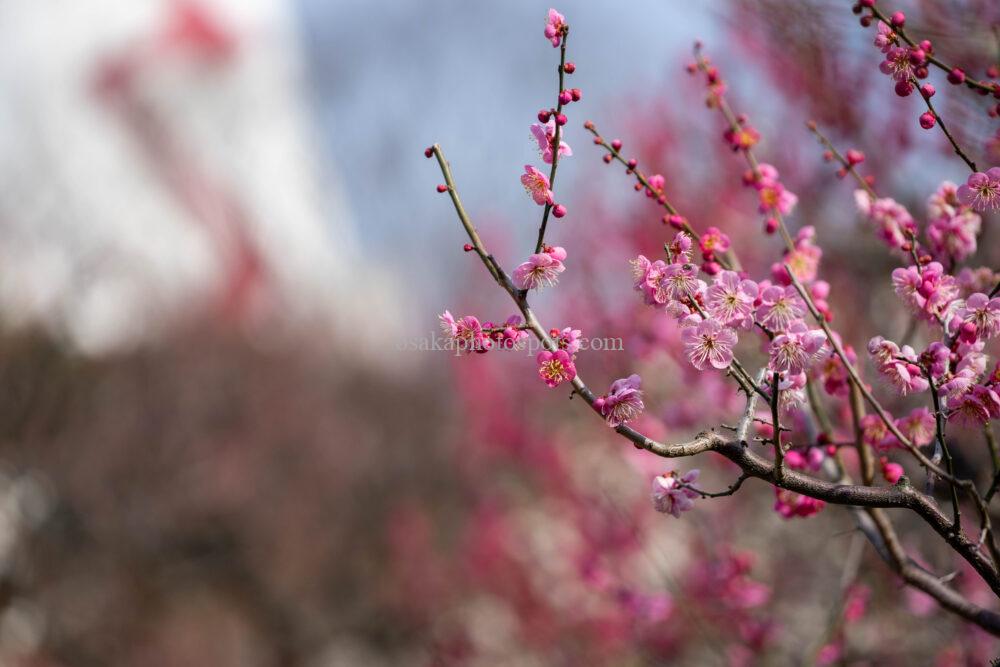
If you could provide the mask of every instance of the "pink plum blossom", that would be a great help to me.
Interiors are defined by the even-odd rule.
[[[616,380],[611,386],[607,394],[595,400],[594,406],[606,420],[609,426],[615,428],[635,418],[644,408],[641,388],[641,379],[639,375],[633,374],[627,378]]]
[[[953,276],[947,274],[940,262],[931,262],[921,268],[914,266],[894,269],[892,273],[892,281],[896,292],[908,305],[927,319],[931,319],[942,314],[958,295],[958,286]]]
[[[717,369],[725,369],[733,362],[733,346],[737,343],[738,339],[736,332],[713,319],[700,321],[696,326],[684,328],[680,337],[687,350],[690,361],[697,369],[704,370],[707,364]]]
[[[908,236],[915,234],[917,229],[916,224],[907,209],[891,198],[880,198],[872,201],[864,190],[856,190],[855,195],[855,200],[860,211],[866,215],[875,228],[876,236],[883,241],[892,249],[898,249],[908,240]]]
[[[513,281],[516,287],[526,290],[531,289],[538,289],[556,284],[558,280],[558,275],[566,269],[562,261],[566,258],[566,251],[560,247],[547,247],[540,253],[531,255],[528,260],[516,267],[513,273]]]
[[[967,182],[958,188],[957,195],[961,202],[976,210],[991,210],[1000,207],[1000,167],[994,167],[984,172],[975,172],[968,177]]]
[[[657,303],[665,303],[669,300],[682,300],[687,297],[702,293],[705,288],[705,284],[697,278],[698,271],[696,266],[689,263],[685,264],[673,263],[665,267],[656,284],[655,299]]]
[[[783,286],[772,285],[763,290],[760,295],[760,304],[756,310],[756,320],[773,331],[784,331],[795,321],[801,318],[805,313],[805,305],[794,286]]]
[[[551,164],[553,160],[553,147],[555,142],[556,128],[555,120],[551,119],[543,124],[539,123],[535,123],[530,126],[531,132],[538,145],[539,152],[544,163]],[[568,144],[560,138],[558,153],[558,157],[569,156],[573,155],[572,150]]]
[[[563,349],[571,355],[577,354],[581,346],[581,330],[567,327],[560,331],[554,330],[553,338],[559,349]]]
[[[549,387],[555,387],[565,381],[572,381],[576,376],[576,370],[572,359],[566,351],[561,349],[554,352],[546,350],[539,353],[536,358],[539,367],[538,374]]]
[[[919,447],[929,444],[933,440],[936,430],[935,418],[926,407],[919,407],[914,409],[905,417],[896,420],[896,426],[913,444]]]
[[[750,329],[753,324],[753,306],[758,294],[758,287],[756,283],[750,280],[740,278],[735,271],[722,271],[715,279],[712,286],[708,288],[707,295],[706,308],[710,315],[726,325]]]
[[[694,505],[693,500],[698,498],[699,494],[686,486],[696,482],[700,473],[699,469],[694,469],[679,477],[674,470],[655,477],[652,483],[652,499],[655,509],[660,512],[679,518],[681,513],[692,509]]]
[[[700,238],[700,249],[707,260],[716,253],[722,253],[728,250],[731,244],[730,238],[716,227],[709,227]]]
[[[567,26],[564,16],[554,9],[550,8],[548,14],[544,31],[545,37],[551,41],[554,48],[560,45],[563,32]]]
[[[988,340],[1000,334],[1000,297],[989,298],[986,294],[976,293],[969,296],[965,301],[964,305],[958,309],[957,314],[963,322],[974,326],[976,335]]]
[[[461,349],[470,352],[486,352],[491,346],[491,340],[484,332],[479,320],[473,316],[465,316],[455,320],[448,310],[439,316],[443,332],[457,343]]]
[[[536,204],[541,205],[551,204],[553,200],[553,194],[551,190],[548,177],[543,173],[531,165],[525,165],[525,174],[520,177],[521,182],[525,189]]]
[[[770,368],[779,372],[787,372],[793,374],[801,373],[809,367],[823,348],[827,336],[820,330],[810,330],[802,321],[792,324],[786,332],[775,337],[769,346]]]

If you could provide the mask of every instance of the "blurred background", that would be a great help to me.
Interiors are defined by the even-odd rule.
[[[538,161],[528,130],[538,110],[554,103],[558,54],[541,35],[549,4],[398,0],[5,0],[0,15],[0,665],[742,665],[761,664],[980,665],[1000,653],[999,644],[900,588],[836,507],[808,520],[785,521],[772,511],[773,492],[752,482],[736,497],[702,503],[680,522],[652,511],[647,489],[666,463],[630,450],[562,393],[544,390],[528,354],[453,355],[424,349],[443,310],[500,321],[513,311],[474,259],[423,148],[438,141],[450,159],[460,193],[490,247],[508,269],[523,259],[537,230],[538,210],[516,181],[524,164]],[[897,98],[877,66],[881,56],[844,1],[724,0],[620,3],[567,0],[558,7],[572,26],[569,48],[583,100],[570,106],[566,138],[576,153],[560,165],[558,193],[570,214],[551,225],[550,239],[570,252],[564,281],[535,300],[543,323],[624,340],[624,352],[588,353],[578,365],[595,389],[632,372],[642,372],[649,405],[642,425],[653,437],[678,438],[736,417],[742,402],[720,376],[694,373],[678,352],[676,329],[632,299],[627,259],[656,251],[669,236],[654,205],[634,194],[622,170],[605,167],[581,125],[588,118],[653,172],[665,173],[671,197],[699,229],[715,224],[731,234],[748,266],[760,276],[778,256],[778,242],[762,237],[754,196],[739,185],[743,165],[725,148],[720,118],[705,108],[702,84],[684,74],[694,39],[702,39],[730,85],[732,101],[764,135],[758,151],[802,200],[790,224],[816,226],[838,327],[859,350],[872,334],[901,338],[909,322],[892,295],[887,273],[896,263],[856,215],[851,184],[836,179],[803,124],[815,118],[838,144],[867,152],[866,172],[922,221],[927,197],[942,180],[963,181],[967,173],[939,134],[918,127],[919,100]],[[993,0],[899,1],[915,31],[979,78],[997,60],[1000,11]],[[1000,164],[1000,141],[986,100],[944,89],[938,105],[957,137],[985,166]],[[923,560],[942,571],[959,568],[956,585],[983,605],[996,603],[917,528],[907,538]],[[998,218],[987,216],[974,267],[1000,266]],[[678,465],[702,468],[706,487],[724,488],[735,475],[726,463],[707,459]],[[958,463],[977,476],[986,452],[967,434]]]

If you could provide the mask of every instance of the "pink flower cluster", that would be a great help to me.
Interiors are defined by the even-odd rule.
[[[523,346],[528,337],[528,333],[521,328],[522,318],[518,315],[511,315],[501,326],[488,321],[481,324],[475,316],[465,316],[456,320],[447,309],[439,318],[443,334],[463,351],[470,352],[484,353],[495,347],[507,349],[517,349]]]
[[[680,232],[668,247],[670,263],[660,260],[652,261],[641,255],[632,261],[634,290],[641,292],[646,304],[664,307],[682,326],[681,339],[692,365],[701,370],[708,368],[725,369],[732,363],[734,346],[738,343],[738,330],[750,331],[756,324],[773,336],[768,349],[771,369],[782,374],[782,379],[799,387],[803,382],[791,377],[801,375],[818,359],[825,342],[825,334],[818,330],[812,330],[804,323],[805,306],[792,285],[772,285],[769,281],[757,283],[733,271],[723,270],[716,273],[710,286],[698,277],[698,268],[688,261],[692,244],[686,233]],[[809,232],[799,237],[803,248],[810,247],[812,236]],[[825,298],[827,290],[821,286],[820,292]]]
[[[770,234],[775,232],[779,224],[773,216],[778,215],[785,216],[790,215],[798,201],[797,195],[786,189],[780,180],[778,170],[770,164],[760,163],[756,170],[747,170],[742,178],[745,186],[752,187],[757,191],[759,199],[758,211],[762,214],[769,216],[765,222],[765,231]]]
[[[943,182],[927,201],[927,217],[929,221],[925,230],[929,247],[925,250],[919,246],[913,249],[913,244],[917,242],[918,226],[906,208],[890,198],[879,198],[874,200],[863,190],[856,191],[855,196],[859,211],[873,224],[877,236],[890,248],[907,254],[914,250],[918,257],[929,253],[932,258],[952,265],[974,254],[977,248],[977,239],[981,231],[981,218],[967,203],[963,203],[958,194],[960,188],[949,182]]]

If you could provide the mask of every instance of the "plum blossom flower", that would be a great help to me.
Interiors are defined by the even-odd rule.
[[[758,166],[756,178],[751,171],[748,178],[744,177],[745,182],[752,185],[758,191],[759,203],[758,209],[760,213],[766,214],[778,213],[782,215],[789,215],[797,203],[798,199],[796,195],[785,188],[780,181],[777,169],[766,163],[762,163]]]
[[[723,137],[734,151],[747,150],[753,147],[760,139],[760,134],[756,129],[748,124],[744,123],[734,128],[731,127],[725,130]]]
[[[901,47],[891,47],[885,54],[885,59],[879,66],[880,71],[898,81],[910,81],[914,76],[915,67],[911,61],[909,49]]]
[[[456,321],[450,312],[447,310],[439,316],[440,324],[442,330],[445,336],[452,337],[456,336],[457,332],[457,325]]]
[[[538,149],[544,163],[551,164],[553,159],[553,147],[555,142],[556,126],[555,120],[551,119],[543,124],[539,123],[535,123],[530,126],[531,132],[538,145]],[[559,158],[573,155],[572,150],[568,144],[560,138],[558,153]]]
[[[540,253],[531,255],[528,260],[516,267],[513,273],[513,283],[520,289],[538,289],[556,284],[558,280],[558,275],[566,269],[563,262],[567,255],[565,250],[561,247],[547,247]]]
[[[910,393],[919,393],[928,389],[929,385],[920,368],[915,363],[896,360],[883,365],[880,369],[880,373],[885,376],[901,395],[906,395]],[[908,349],[912,353],[912,348],[903,347],[905,357]]]
[[[969,391],[985,371],[986,363],[986,356],[978,351],[969,351],[958,362],[952,375],[948,380],[939,386],[941,394],[950,399],[961,395]]]
[[[983,385],[975,385],[971,390],[961,395],[957,401],[949,405],[948,419],[970,427],[978,427],[986,424],[992,419],[1000,418],[1000,397],[994,389]]]
[[[957,195],[961,202],[976,210],[990,210],[1000,207],[1000,167],[994,167],[984,172],[975,172],[968,177],[967,182],[958,188]]]
[[[560,45],[563,32],[567,27],[564,16],[554,9],[550,7],[548,14],[544,31],[545,37],[551,41],[554,48]]]
[[[818,376],[822,380],[825,392],[834,396],[847,396],[850,388],[849,374],[843,362],[835,352],[831,351],[831,353],[825,356],[818,368]],[[844,350],[851,365],[856,364],[856,355],[852,347],[845,346]]]
[[[887,426],[877,414],[867,414],[860,421],[862,437],[863,442],[874,448],[878,451],[884,451],[899,445],[898,441],[889,431]]]
[[[716,227],[709,227],[700,238],[700,248],[706,260],[718,253],[726,252],[730,246],[730,238]]]
[[[874,45],[878,47],[885,53],[892,49],[894,45],[898,44],[898,37],[889,25],[882,21],[878,21]]]
[[[967,209],[959,213],[949,216],[941,216],[931,220],[927,228],[927,232],[930,248],[936,258],[958,262],[974,254],[977,249],[977,238],[981,230],[981,217],[973,211]]]
[[[957,315],[966,324],[972,324],[975,328],[975,332],[977,336],[987,340],[1000,334],[1000,297],[989,298],[986,294],[976,293],[969,296],[965,301],[964,305],[958,309]]]
[[[594,407],[603,416],[610,427],[615,428],[634,419],[644,408],[641,388],[641,377],[634,373],[627,378],[616,380],[611,386],[607,394],[595,400]]]
[[[802,372],[808,368],[823,348],[827,336],[820,330],[810,330],[803,322],[799,321],[792,324],[785,333],[775,336],[769,347],[770,363],[770,368],[776,371],[797,374]]]
[[[736,332],[732,329],[724,326],[714,319],[708,319],[700,322],[695,326],[683,328],[681,339],[687,350],[690,361],[697,369],[703,370],[708,364],[717,369],[725,369],[732,363],[733,357],[732,347],[739,341]]]
[[[921,269],[915,266],[893,269],[892,280],[897,295],[926,319],[932,319],[943,314],[954,299],[958,297],[958,285],[954,278],[946,273],[940,262],[930,262]]]
[[[680,514],[693,508],[694,504],[693,500],[699,497],[699,494],[686,486],[694,483],[698,479],[700,472],[697,468],[679,477],[675,471],[670,471],[654,478],[652,485],[652,500],[656,511],[671,515],[680,519]]]
[[[671,242],[668,247],[673,263],[686,263],[690,261],[692,246],[692,241],[691,236],[687,233],[682,231],[677,233]]]
[[[774,280],[783,285],[790,285],[791,281],[783,265],[788,264],[797,279],[801,282],[808,284],[816,279],[819,263],[822,256],[822,250],[814,243],[815,235],[815,229],[811,226],[805,226],[798,232],[794,241],[794,250],[790,252],[786,251],[783,261],[772,265],[771,270]]]
[[[898,249],[908,240],[908,236],[915,234],[917,229],[916,223],[906,208],[891,198],[880,198],[872,201],[864,190],[856,190],[855,199],[859,209],[869,220],[875,228],[876,236],[893,249]]]
[[[754,281],[745,279],[741,280],[738,274],[733,271],[723,271],[716,276],[712,286],[708,289],[706,306],[709,313],[725,325],[750,329],[753,324],[753,307],[758,294],[758,286]]]
[[[538,373],[549,387],[555,387],[565,381],[572,381],[576,376],[576,370],[572,359],[566,351],[561,349],[554,352],[546,350],[541,352],[537,355],[536,360],[539,366]]]
[[[801,318],[805,312],[805,305],[794,286],[783,286],[772,285],[761,291],[760,296],[760,304],[756,312],[757,321],[774,331],[785,331],[795,321]]]
[[[698,270],[696,266],[689,263],[684,264],[674,263],[664,267],[655,284],[655,301],[660,304],[665,303],[670,300],[682,300],[686,297],[701,293],[704,289],[704,283],[697,278]]]
[[[930,443],[934,438],[936,431],[935,418],[926,407],[918,407],[913,410],[905,417],[896,420],[896,426],[914,445],[921,447]]]
[[[482,326],[477,318],[473,316],[465,316],[455,320],[448,310],[439,316],[443,333],[454,340],[458,346],[468,352],[485,352],[490,349],[492,342],[484,332]]]
[[[552,337],[557,346],[572,355],[576,354],[579,350],[581,346],[581,330],[568,327],[560,330],[553,330]]]
[[[525,173],[520,178],[522,184],[527,192],[536,204],[541,205],[551,204],[553,200],[553,195],[548,177],[543,173],[531,165],[525,165]]]

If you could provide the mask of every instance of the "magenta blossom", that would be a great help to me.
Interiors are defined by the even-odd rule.
[[[880,459],[882,473],[883,477],[889,484],[893,484],[897,483],[904,473],[903,467],[898,463],[889,461],[885,456]]]
[[[544,31],[545,37],[551,41],[554,48],[560,45],[563,32],[568,28],[564,16],[554,9],[550,7],[548,14]]]
[[[546,247],[543,252],[531,255],[527,261],[516,267],[513,273],[513,281],[516,287],[526,290],[531,289],[538,289],[556,284],[558,280],[558,275],[566,269],[562,262],[566,257],[566,251],[560,247]]]
[[[860,421],[862,439],[864,443],[874,448],[878,451],[885,451],[899,445],[898,440],[891,434],[886,425],[878,415],[874,414],[867,414]]]
[[[882,21],[878,21],[874,45],[880,48],[884,54],[889,52],[898,42],[898,38],[896,34],[889,25]]]
[[[670,300],[682,300],[687,297],[702,293],[705,288],[705,283],[697,278],[698,270],[696,266],[689,263],[685,264],[673,263],[665,267],[659,277],[655,286],[655,302],[662,304]]]
[[[691,236],[687,233],[682,231],[677,233],[668,247],[672,261],[675,263],[685,263],[689,262],[692,248],[692,241]]]
[[[931,249],[937,259],[951,260],[955,262],[961,261],[975,253],[977,249],[977,238],[981,230],[981,217],[973,211],[967,209],[959,213],[951,216],[942,216],[931,220],[926,231]]]
[[[693,500],[699,497],[698,493],[687,486],[694,483],[698,478],[700,473],[699,469],[693,469],[679,478],[674,470],[655,477],[652,483],[652,499],[655,509],[660,512],[679,518],[681,513],[692,509],[694,505]]]
[[[827,336],[820,330],[810,330],[803,322],[799,321],[792,324],[786,332],[775,337],[769,346],[770,368],[775,371],[796,374],[800,373],[809,368],[816,359],[823,347]]]
[[[566,351],[561,349],[554,352],[546,350],[541,352],[537,355],[536,360],[539,366],[538,373],[549,387],[555,387],[565,381],[572,381],[576,376],[576,370],[572,359]]]
[[[535,123],[530,126],[531,132],[538,145],[538,149],[542,159],[547,164],[551,164],[553,160],[553,149],[555,141],[556,125],[554,120],[550,119],[549,121],[543,124]],[[568,156],[573,156],[572,150],[568,144],[560,138],[558,153],[559,157]]]
[[[525,189],[536,204],[541,205],[551,204],[553,200],[553,194],[550,188],[550,183],[548,177],[543,173],[531,165],[525,165],[525,174],[520,177],[521,182]]]
[[[957,195],[961,202],[977,210],[991,210],[1000,207],[1000,167],[994,167],[984,172],[975,172],[968,177],[967,182],[958,188]]]
[[[738,339],[736,332],[732,329],[724,326],[714,319],[700,321],[696,326],[686,327],[682,330],[681,339],[687,350],[690,361],[697,369],[703,370],[708,364],[717,369],[725,369],[733,362],[733,346],[737,343]]]
[[[898,81],[909,82],[914,76],[914,72],[915,68],[910,58],[910,53],[909,49],[901,47],[893,47],[886,52],[884,61],[879,66],[880,71]]]
[[[611,386],[608,394],[596,399],[593,406],[606,420],[609,426],[615,428],[634,419],[644,408],[641,388],[641,379],[639,375],[634,374],[626,378],[617,380]]]

